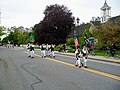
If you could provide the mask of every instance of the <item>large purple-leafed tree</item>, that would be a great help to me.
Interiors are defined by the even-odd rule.
[[[53,5],[47,6],[44,12],[45,17],[43,19],[39,24],[37,24],[34,26],[35,36],[36,41],[40,44],[44,43],[55,44],[57,45],[61,43],[65,43],[66,42],[66,38],[68,34],[71,30],[71,29],[74,25],[74,16],[73,18],[71,10],[67,10],[69,9],[63,5],[58,5],[57,4]]]

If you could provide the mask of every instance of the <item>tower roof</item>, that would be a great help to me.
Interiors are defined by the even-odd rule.
[[[102,8],[101,7],[102,10],[107,8],[108,9],[112,8],[109,6],[108,5],[106,1],[106,0],[105,1],[105,2]]]

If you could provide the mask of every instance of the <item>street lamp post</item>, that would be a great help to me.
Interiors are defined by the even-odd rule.
[[[77,31],[76,31],[78,34],[77,33],[78,40],[78,44],[79,42],[79,27],[78,28],[80,19],[77,17],[76,22],[77,20]]]
[[[77,16],[76,22],[77,20],[77,28],[79,26],[79,22],[80,20]],[[79,27],[78,29],[78,37],[79,35]]]

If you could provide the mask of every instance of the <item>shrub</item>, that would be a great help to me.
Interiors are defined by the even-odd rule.
[[[68,52],[74,53],[75,51],[75,49],[68,49]]]

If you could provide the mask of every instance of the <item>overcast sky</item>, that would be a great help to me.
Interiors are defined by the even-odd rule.
[[[85,22],[85,23],[90,21],[93,16],[95,17],[100,16],[100,9],[103,5],[105,1],[106,0],[0,0],[0,8],[2,13],[1,14],[1,25],[6,27],[17,26],[17,27],[21,26],[28,27],[28,28],[35,25],[36,24],[40,22],[40,20],[42,20],[44,16],[43,12],[45,9],[47,5],[54,5],[52,4],[65,5],[71,11],[76,18],[79,17],[80,19],[80,23]],[[111,15],[112,17],[120,15],[120,0],[107,0],[107,4],[111,7]]]

